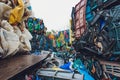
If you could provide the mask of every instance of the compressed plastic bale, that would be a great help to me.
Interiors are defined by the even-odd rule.
[[[26,28],[25,28],[23,32],[21,32],[21,31],[16,25],[15,29],[15,33],[19,36],[20,44],[19,48],[19,52],[28,51],[32,50],[31,49],[31,45],[29,40],[33,39],[32,38],[32,36]]]
[[[19,26],[14,26],[14,31],[19,37],[19,39],[22,34],[21,30],[17,27]]]
[[[21,22],[24,12],[24,5],[23,0],[18,0],[18,6],[17,6],[13,9],[12,9],[10,14],[9,21],[10,24],[14,24],[18,22]]]
[[[26,38],[29,40],[31,40],[33,38],[30,32],[25,28],[24,29],[24,34],[26,34]]]
[[[13,32],[14,30],[12,26],[5,20],[2,20],[1,25],[1,27],[8,31],[9,31]]]
[[[3,29],[0,29],[0,36],[1,42],[1,46],[4,52],[3,56],[4,54],[5,56],[8,51],[8,46],[9,48],[8,43],[9,42],[7,42],[3,33]]]
[[[26,42],[26,41],[22,35],[21,37],[21,42],[19,47],[20,51],[19,49],[20,52],[25,51],[30,51],[31,50],[30,46],[29,48]]]
[[[2,29],[0,30],[3,30],[3,34],[7,42],[8,46],[8,51],[6,55],[4,56],[6,57],[10,55],[15,55],[16,53],[19,49],[18,48],[20,44],[19,38],[14,32],[10,32],[6,30]]]
[[[8,42],[8,47],[9,45],[7,55],[6,56],[10,55],[14,55],[18,50],[18,46],[20,45],[19,37],[13,32],[8,32],[10,31],[3,30],[3,33],[7,42]]]
[[[28,47],[28,50],[31,51],[31,45],[29,40],[27,39],[25,39],[25,42]]]
[[[30,32],[25,28],[24,31],[21,36],[22,42],[24,42],[24,49],[28,51],[32,50],[31,49],[31,46],[30,41],[32,38],[32,36]]]
[[[27,22],[28,30],[32,33],[34,29],[33,28],[34,26],[33,21],[33,17],[32,19],[31,17],[27,19]]]
[[[15,33],[20,37],[22,35],[24,35],[26,39],[27,38],[29,40],[31,40],[33,38],[31,34],[28,30],[28,29],[25,28],[25,26],[24,21],[22,25],[23,26],[19,26],[21,28],[16,27],[18,26],[13,26],[15,27]]]
[[[4,3],[0,2],[0,19],[4,20],[2,19],[8,19],[10,15],[10,11],[13,9],[11,7]]]
[[[20,41],[19,52],[28,51],[29,51],[27,46],[26,45],[25,41],[23,36],[22,35],[19,37]]]
[[[26,49],[28,51],[32,50],[31,49],[31,45],[29,40],[24,37],[24,42],[25,44],[24,49]]]

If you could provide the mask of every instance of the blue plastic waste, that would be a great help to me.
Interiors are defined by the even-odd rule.
[[[70,68],[71,62],[69,62],[59,67],[62,69],[69,70],[72,70]]]
[[[100,19],[100,29],[99,30],[101,31],[105,25],[105,21],[102,19]]]
[[[83,65],[81,60],[80,59],[76,59],[78,60],[75,60],[73,65],[75,69],[77,69],[79,73],[84,75],[84,80],[95,80],[88,72],[84,65]]]
[[[91,21],[93,18],[94,17],[92,13],[89,5],[87,5],[86,10],[86,19],[87,21]]]
[[[34,80],[43,80],[37,75],[36,74],[36,79]]]
[[[26,7],[30,10],[32,10],[32,7],[30,6]]]
[[[86,12],[86,20],[88,21],[92,21],[92,20],[94,16],[91,9],[90,4],[90,0],[87,1]]]

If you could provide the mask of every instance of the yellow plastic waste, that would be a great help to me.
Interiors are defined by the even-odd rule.
[[[64,70],[57,67],[58,66],[53,66],[53,68],[51,69],[56,70],[60,70],[58,71],[62,70]]]
[[[65,43],[64,38],[64,36],[63,32],[60,32],[60,37],[59,35],[58,41],[62,42],[63,45]]]
[[[10,24],[15,24],[13,23],[20,22],[21,21],[24,14],[24,5],[23,0],[18,0],[18,6],[17,6],[12,10],[11,11],[9,21]]]

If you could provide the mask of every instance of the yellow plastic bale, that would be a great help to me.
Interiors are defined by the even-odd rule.
[[[18,0],[18,6],[17,6],[12,10],[11,11],[9,21],[10,24],[15,24],[13,23],[20,22],[21,21],[24,14],[24,5],[23,0]]]

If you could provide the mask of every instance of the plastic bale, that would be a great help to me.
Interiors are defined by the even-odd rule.
[[[28,29],[32,34],[33,30],[33,17],[32,19],[31,17],[27,19],[27,25]]]
[[[2,29],[1,29],[0,33],[1,31],[2,42],[1,40],[4,51],[4,55],[5,54],[3,58],[4,58],[11,55],[15,55],[16,53],[19,49],[20,48],[18,48],[20,44],[19,37],[17,36],[18,35],[13,32],[10,32],[6,30]],[[16,44],[15,46],[13,45]]]

